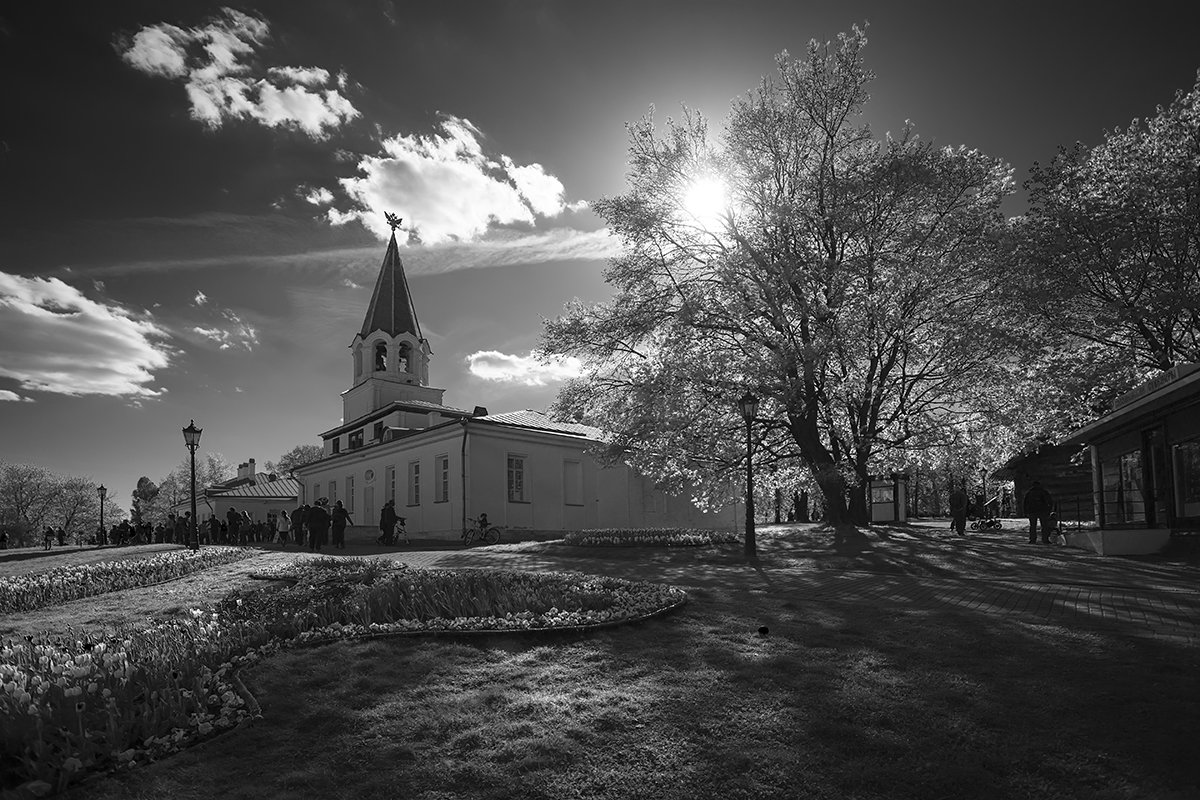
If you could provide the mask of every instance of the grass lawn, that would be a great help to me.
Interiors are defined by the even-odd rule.
[[[742,563],[736,547],[627,553],[603,559],[546,545],[508,546],[541,562],[603,574],[655,573],[689,588],[690,604],[665,618],[587,635],[499,635],[478,639],[388,639],[330,644],[279,654],[242,674],[263,708],[264,718],[165,761],[79,787],[75,795],[90,798],[322,797],[501,798],[1166,798],[1200,797],[1196,743],[1200,717],[1199,650],[1169,641],[1136,638],[1114,629],[1077,630],[946,607],[928,611],[804,600],[782,580],[755,580],[760,571],[778,577],[814,569],[875,569],[892,574],[934,575],[1022,565],[1052,573],[1083,557],[1103,575],[1117,566],[1059,550],[1012,550],[1013,565],[1004,566],[1003,555],[1024,534],[954,545],[937,532],[898,527],[840,544],[807,528],[764,539],[759,570]],[[246,582],[249,570],[296,555],[274,553],[166,585],[77,602],[5,620],[4,633],[184,612],[188,604]],[[1127,565],[1148,582],[1166,567],[1144,560]]]

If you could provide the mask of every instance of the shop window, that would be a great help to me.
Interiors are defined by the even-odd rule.
[[[1101,466],[1104,520],[1107,527],[1119,523],[1145,523],[1145,509],[1142,459],[1140,451],[1133,451],[1104,461]]]
[[[1173,449],[1176,505],[1176,514],[1181,517],[1200,517],[1200,440],[1192,440],[1175,445]]]

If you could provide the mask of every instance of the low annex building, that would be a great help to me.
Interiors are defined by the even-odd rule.
[[[1200,532],[1200,364],[1180,364],[1116,399],[1113,411],[1073,433],[1063,444],[1088,447],[1090,452],[1093,506],[1100,530],[1069,535],[1068,540],[1105,554],[1151,553],[1163,549],[1174,535]]]
[[[469,411],[444,404],[444,390],[429,386],[430,345],[421,332],[393,230],[364,321],[350,345],[354,382],[342,395],[345,422],[320,434],[324,458],[296,468],[300,502],[310,503],[319,498],[343,502],[356,526],[375,527],[383,504],[393,499],[399,516],[406,518],[409,536],[455,540],[481,512],[516,539],[555,535],[568,530],[615,527],[680,527],[731,528],[737,524],[737,506],[731,505],[719,513],[703,513],[687,499],[668,495],[625,465],[602,467],[588,452],[603,436],[597,428],[554,420],[542,412],[527,410],[492,414],[479,405]]]
[[[229,480],[205,488],[197,496],[197,518],[202,522],[212,514],[223,520],[230,506],[240,512],[246,511],[255,522],[268,522],[273,519],[277,521],[280,515],[289,513],[298,505],[299,482],[293,477],[281,477],[273,473],[257,473],[255,459],[251,458],[246,462],[238,465],[237,476]],[[190,511],[190,498],[173,506],[171,510],[181,516]]]

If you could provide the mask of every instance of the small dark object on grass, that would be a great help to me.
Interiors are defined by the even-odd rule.
[[[758,633],[760,636],[764,636],[768,635],[769,631],[768,627],[764,625],[758,628]]]

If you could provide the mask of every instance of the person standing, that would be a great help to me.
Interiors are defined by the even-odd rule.
[[[307,524],[309,532],[309,550],[319,552],[324,544],[332,521],[331,515],[325,506],[329,501],[322,497],[308,510],[307,519]]]
[[[1040,522],[1042,543],[1049,544],[1051,529],[1050,517],[1053,510],[1053,497],[1036,479],[1024,496],[1023,500],[1024,512],[1029,521],[1029,544],[1036,543],[1038,538],[1038,527]]]
[[[240,539],[241,517],[232,505],[226,513],[226,519],[228,530],[229,542],[235,545],[244,543]]]
[[[345,530],[348,525],[353,524],[350,514],[344,507],[341,500],[337,500],[332,511],[332,538],[334,547],[340,549],[345,549]]]
[[[952,529],[960,536],[965,537],[967,511],[968,509],[968,498],[966,492],[960,487],[951,491],[949,498],[949,504],[952,520]]]
[[[394,541],[394,529],[398,518],[394,506],[394,500],[388,500],[381,511],[380,515],[379,526],[381,534],[378,540],[381,544],[392,545]]]
[[[291,526],[291,514],[281,512],[278,516],[278,533],[280,542],[282,546],[286,547],[288,542],[289,534],[289,530]]]

